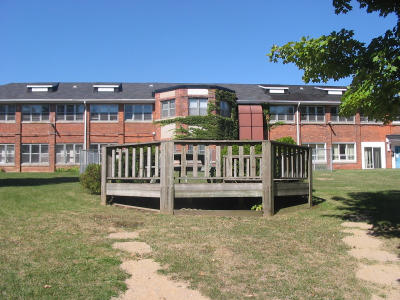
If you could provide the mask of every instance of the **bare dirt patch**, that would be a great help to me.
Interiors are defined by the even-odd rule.
[[[187,299],[200,300],[209,300],[209,298],[202,296],[198,291],[190,289],[186,283],[174,281],[165,276],[159,274],[158,271],[162,268],[159,264],[150,259],[144,259],[140,260],[129,260],[122,263],[121,268],[127,273],[132,276],[125,281],[127,285],[127,291],[114,300],[183,300]],[[130,241],[128,242],[117,242],[113,244],[113,248],[129,252],[133,255],[139,255],[151,253],[151,247],[144,242]],[[116,239],[134,239],[139,236],[139,232],[117,232],[109,235],[109,238]]]
[[[370,235],[369,230],[373,227],[370,225],[365,223],[351,222],[344,222],[341,226],[348,227],[342,231],[353,235],[347,236],[342,240],[351,247],[349,254],[358,259],[367,259],[371,261],[371,264],[360,264],[359,268],[356,274],[357,278],[376,284],[380,292],[385,295],[385,299],[377,295],[373,295],[373,300],[384,299],[390,300],[393,299],[400,299],[400,266],[398,257],[394,254],[381,249],[383,242],[377,238]]]

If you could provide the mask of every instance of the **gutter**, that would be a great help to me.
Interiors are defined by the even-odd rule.
[[[329,104],[336,105],[341,104],[341,100],[333,101],[318,101],[308,100],[304,101],[296,100],[237,100],[238,105],[239,104],[261,104],[265,103],[272,104],[295,104],[302,103],[300,104],[319,105]]]

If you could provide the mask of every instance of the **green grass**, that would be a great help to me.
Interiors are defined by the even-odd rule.
[[[372,289],[354,277],[358,263],[346,253],[347,249],[340,239],[345,235],[340,232],[342,220],[362,220],[374,224],[374,233],[385,241],[390,250],[399,253],[397,246],[399,242],[400,174],[399,170],[376,170],[372,171],[336,171],[332,173],[316,173],[314,184],[317,205],[310,209],[297,209],[283,210],[271,218],[208,217],[200,216],[173,216],[159,215],[99,205],[99,197],[86,194],[82,189],[74,172],[9,174],[0,172],[0,299],[108,299],[124,290],[125,275],[118,266],[127,255],[111,248],[111,241],[105,237],[112,229],[141,230],[141,239],[153,247],[152,257],[164,265],[163,273],[189,281],[191,285],[214,299],[368,299]]]

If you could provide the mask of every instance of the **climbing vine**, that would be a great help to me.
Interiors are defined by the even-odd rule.
[[[192,116],[178,117],[166,120],[156,121],[162,126],[169,124],[176,123],[175,136],[176,139],[188,139],[211,140],[231,140],[238,139],[238,115],[236,99],[237,99],[236,94],[230,91],[215,89],[215,102],[208,101],[207,111],[207,115],[203,116]],[[224,101],[230,106],[230,117],[221,116],[221,102]]]

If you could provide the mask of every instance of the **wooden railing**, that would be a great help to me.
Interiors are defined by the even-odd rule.
[[[270,199],[274,197],[274,181],[285,181],[289,182],[309,179],[311,188],[311,150],[307,147],[291,145],[268,141],[237,141],[225,140],[221,141],[193,140],[177,140],[169,141],[103,146],[102,151],[102,188],[103,202],[106,202],[106,183],[120,182],[150,184],[160,184],[160,211],[171,211],[170,203],[173,199],[175,184],[195,183],[200,184],[221,184],[254,182],[263,184],[263,199]],[[270,200],[263,200],[265,210],[274,211]]]

